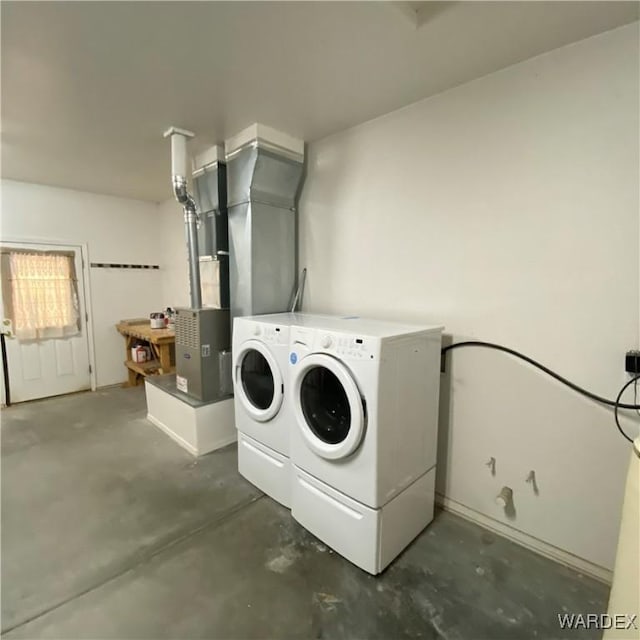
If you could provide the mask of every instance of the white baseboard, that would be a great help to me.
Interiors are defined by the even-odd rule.
[[[184,439],[178,435],[167,426],[159,420],[153,416],[148,413],[146,419],[161,430],[178,444],[195,456],[198,456],[198,452],[197,449]]]
[[[208,444],[208,446],[198,451],[198,455],[202,455],[225,447],[238,441],[237,435],[234,433],[233,435],[229,435],[213,442]]]
[[[445,510],[449,511],[496,533],[541,555],[607,584],[611,584],[613,580],[613,572],[607,569],[534,537],[528,534],[476,511],[441,494],[436,493],[436,503],[442,506]]]

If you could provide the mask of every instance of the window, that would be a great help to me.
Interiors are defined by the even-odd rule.
[[[306,373],[302,381],[300,391],[300,398],[303,414],[307,423],[315,435],[324,442],[330,444],[338,444],[344,441],[349,433],[351,426],[351,412],[347,395],[343,386],[335,374],[325,367],[315,366]]]
[[[6,313],[12,319],[14,332],[18,339],[27,340],[64,337],[74,335],[80,332],[76,276],[73,256],[66,253],[54,252],[3,251],[3,271],[9,276],[5,288]]]
[[[270,367],[267,361],[263,355],[257,351],[252,349],[243,357],[241,368],[241,377],[243,386],[248,399],[258,408],[262,410],[268,409],[273,402],[274,396],[274,378]]]

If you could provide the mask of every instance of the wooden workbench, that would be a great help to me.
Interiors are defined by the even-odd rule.
[[[145,376],[160,374],[175,373],[175,331],[171,329],[152,329],[149,321],[138,321],[134,323],[124,321],[116,325],[116,329],[125,339],[125,346],[126,358],[124,363],[128,371],[128,380],[124,385],[129,386],[134,386],[142,382]],[[151,361],[140,363],[133,362],[131,358],[131,348],[135,341],[143,341],[149,345],[154,357]]]

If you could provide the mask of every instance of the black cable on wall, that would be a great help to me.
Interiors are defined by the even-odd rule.
[[[452,350],[464,347],[479,347],[491,349],[506,353],[524,361],[560,382],[574,391],[594,401],[610,406],[614,407],[614,416],[617,428],[623,437],[633,444],[633,439],[625,433],[620,424],[618,413],[619,409],[625,409],[636,410],[640,409],[640,405],[634,404],[621,403],[620,400],[624,392],[630,385],[635,383],[640,379],[640,375],[635,377],[630,380],[623,386],[615,400],[611,400],[593,393],[580,387],[559,374],[531,358],[521,353],[502,345],[483,341],[476,341],[474,340],[455,343],[442,348],[441,352],[444,358],[448,352]]]
[[[5,394],[5,404],[8,408],[11,405],[9,377],[5,334],[0,332],[0,339],[2,359],[3,373],[4,384]]]

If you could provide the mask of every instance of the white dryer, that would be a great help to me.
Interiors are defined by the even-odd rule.
[[[291,476],[289,435],[292,423],[292,416],[287,398],[287,381],[290,325],[294,314],[284,313],[270,315],[239,317],[234,319],[232,350],[235,417],[238,434],[238,471],[248,480],[271,497],[286,506],[290,507]]]
[[[420,327],[353,318],[306,318],[302,315],[290,329],[289,379],[291,408],[294,424],[291,434],[291,460],[293,464],[292,516],[308,530],[356,565],[373,574],[379,573],[412,541],[433,518],[440,366],[441,327]]]

